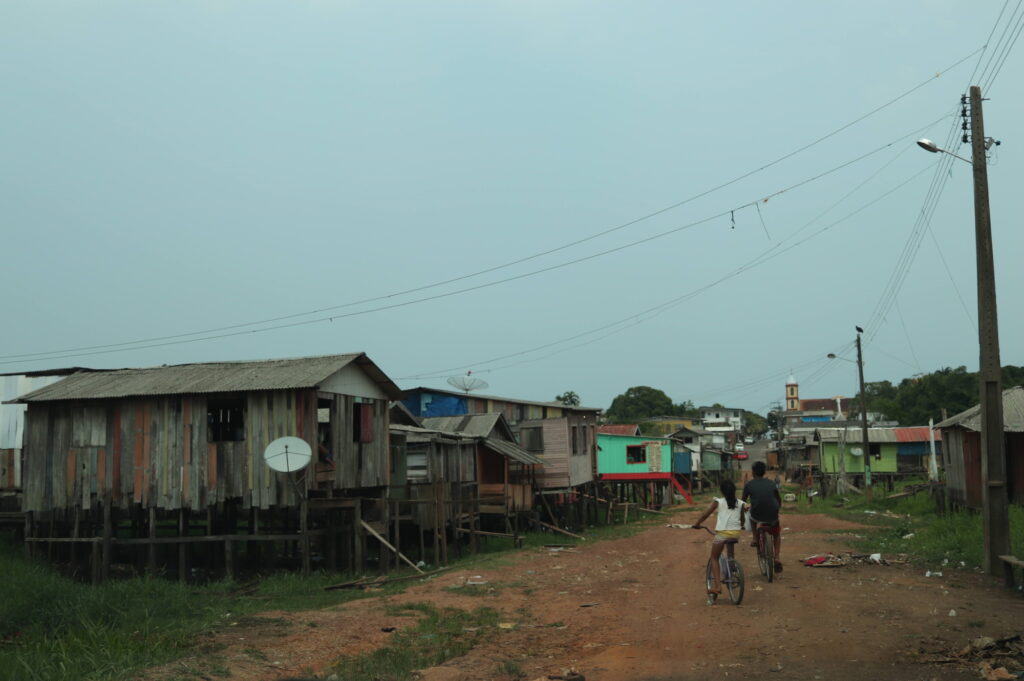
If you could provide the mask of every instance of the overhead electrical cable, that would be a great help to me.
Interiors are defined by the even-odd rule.
[[[794,150],[737,177],[687,198],[623,223],[585,237],[511,261],[455,277],[391,293],[306,311],[235,324],[182,333],[151,337],[129,341],[74,347],[42,352],[2,355],[0,359],[41,358],[48,355],[75,356],[66,353],[135,346],[139,349],[161,346],[160,341],[171,341],[194,336],[203,336],[202,340],[226,337],[212,334],[266,325],[407,295],[476,277],[520,264],[573,247],[626,228],[677,208],[729,186],[791,158],[827,140],[898,102],[939,78],[984,50],[982,46],[904,92],[870,111]],[[267,330],[282,328],[281,326],[270,326]]]
[[[55,351],[2,356],[0,364],[17,364],[44,359],[63,359],[166,346],[244,335],[333,321],[411,305],[453,296],[527,278],[615,253],[720,219],[733,212],[779,196],[829,175],[891,147],[906,138],[906,134],[875,149],[818,174],[759,198],[695,221],[611,248],[584,256],[527,272],[480,284],[432,295],[356,311],[335,314],[318,318],[296,321],[253,329],[236,330],[225,333],[198,337],[182,337],[190,334],[176,335],[169,340],[128,347],[124,344],[116,344],[85,347],[83,352],[71,352],[59,354]]]

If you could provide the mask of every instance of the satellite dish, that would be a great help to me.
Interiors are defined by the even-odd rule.
[[[855,447],[850,449],[850,453],[854,456],[862,456],[863,454],[863,449],[859,447]]]
[[[286,473],[302,470],[311,462],[312,452],[310,445],[303,439],[292,436],[286,436],[274,440],[267,447],[264,453],[264,460],[270,468],[276,471]]]
[[[472,391],[483,389],[488,387],[488,383],[481,379],[474,377],[467,373],[466,375],[449,377],[446,383],[455,387],[468,393]]]

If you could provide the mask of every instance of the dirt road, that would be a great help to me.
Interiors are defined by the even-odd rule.
[[[708,546],[706,533],[657,525],[633,537],[594,543],[565,551],[529,550],[515,555],[498,568],[447,572],[398,596],[353,602],[335,609],[301,613],[272,612],[222,635],[224,661],[234,678],[268,681],[310,670],[320,673],[339,658],[386,644],[389,635],[381,628],[409,626],[409,619],[386,615],[386,604],[424,602],[470,609],[485,605],[500,610],[504,619],[514,625],[467,655],[422,672],[423,681],[513,680],[497,671],[500,664],[509,660],[530,680],[575,667],[590,681],[615,681],[747,678],[754,674],[781,679],[922,679],[978,679],[978,671],[955,664],[927,664],[919,661],[930,653],[956,650],[978,636],[1002,637],[1024,630],[1024,599],[1003,590],[995,581],[973,573],[944,570],[943,577],[925,577],[924,570],[905,565],[857,565],[835,568],[805,568],[796,558],[826,551],[842,551],[860,526],[820,515],[789,515],[784,518],[783,574],[771,585],[758,574],[752,548],[741,546],[737,555],[747,568],[747,592],[742,606],[704,604],[703,572]],[[696,511],[668,516],[668,523],[686,523],[696,518]],[[479,575],[487,585],[464,588],[467,579]]]

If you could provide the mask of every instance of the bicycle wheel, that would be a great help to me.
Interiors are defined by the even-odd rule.
[[[727,583],[730,598],[734,605],[739,605],[743,599],[744,593],[744,577],[742,568],[739,562],[734,559],[729,559],[729,567],[730,577]]]
[[[713,605],[716,599],[715,594],[711,593],[712,589],[714,589],[714,578],[712,570],[712,563],[710,558],[707,563],[706,570],[707,601],[709,605]]]
[[[775,568],[774,537],[768,531],[762,532],[763,540],[761,547],[763,555],[759,555],[759,560],[763,560],[763,574],[766,576],[769,583],[773,582],[775,574]]]
[[[756,548],[758,564],[761,573],[764,577],[768,575],[768,568],[769,564],[766,558],[765,540],[768,534],[763,530],[758,530],[756,537]]]

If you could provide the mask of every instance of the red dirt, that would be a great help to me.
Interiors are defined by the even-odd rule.
[[[987,576],[944,570],[944,577],[924,577],[924,570],[906,565],[852,565],[835,568],[805,568],[796,560],[814,553],[841,551],[860,526],[822,515],[788,515],[784,517],[783,574],[771,585],[758,573],[753,549],[741,544],[736,552],[747,573],[747,590],[742,606],[705,604],[703,577],[709,537],[706,533],[658,525],[629,538],[596,542],[558,553],[542,549],[521,551],[497,567],[445,572],[396,596],[355,601],[335,608],[306,612],[268,612],[226,628],[216,639],[225,647],[217,653],[233,679],[268,681],[327,669],[340,658],[386,645],[389,635],[381,627],[411,625],[412,618],[386,615],[385,605],[420,601],[472,610],[484,605],[501,611],[503,620],[514,624],[465,656],[421,672],[422,681],[513,680],[497,671],[501,662],[513,661],[528,679],[544,678],[574,666],[591,681],[718,679],[764,675],[781,679],[911,679],[980,679],[977,671],[961,665],[926,663],[922,654],[957,650],[979,635],[998,637],[1019,633],[1024,619],[1024,601]],[[454,590],[475,574],[488,581],[484,596]],[[201,663],[199,655],[146,676],[155,680]],[[667,522],[686,524],[696,519],[696,511],[667,516]]]

